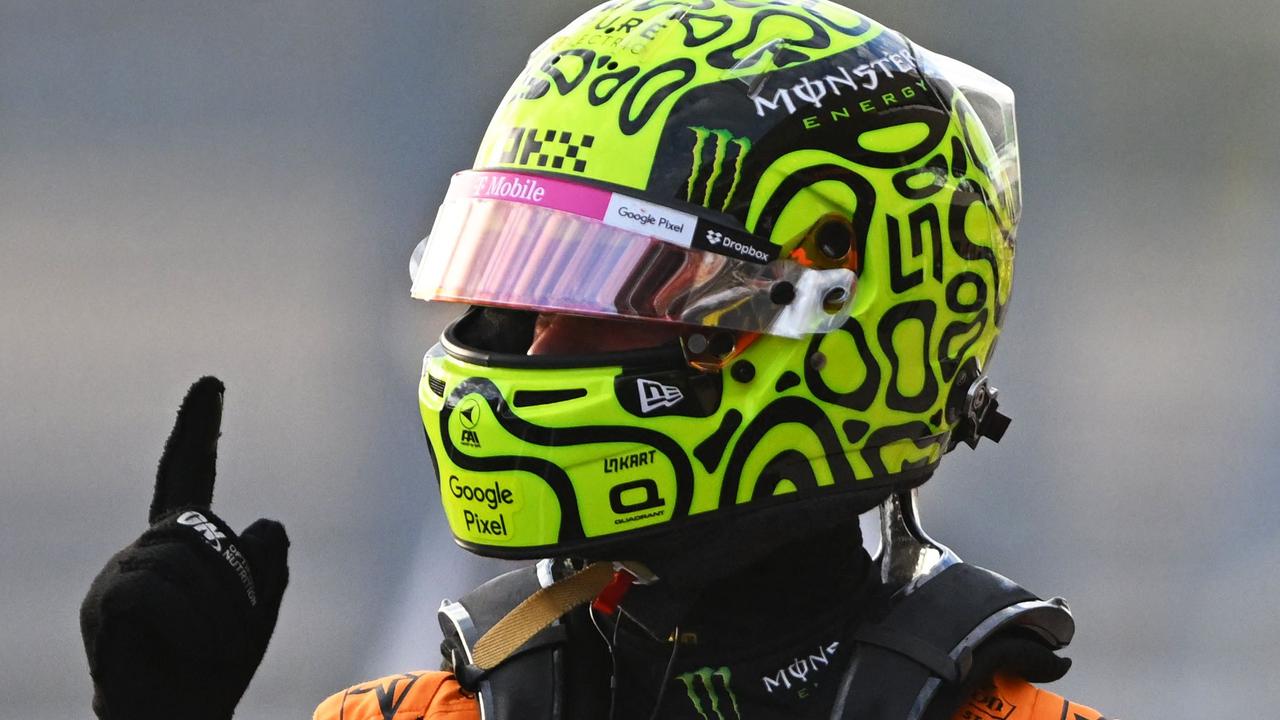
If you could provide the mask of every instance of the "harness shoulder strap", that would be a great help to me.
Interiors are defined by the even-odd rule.
[[[888,611],[879,621],[865,623],[854,633],[854,648],[830,717],[834,720],[920,720],[943,683],[958,684],[965,682],[971,668],[973,651],[997,633],[1016,626],[1031,631],[1053,651],[1068,645],[1074,632],[1074,622],[1065,602],[1057,598],[1045,601],[998,574],[975,566],[957,563],[892,602]]]
[[[590,690],[608,686],[608,654],[587,611],[581,606],[598,596],[613,575],[611,563],[593,563],[579,570],[545,560],[536,566],[504,574],[478,587],[457,602],[443,601],[438,616],[445,638],[441,646],[445,669],[452,672],[465,692],[478,699],[482,720],[559,720],[570,717],[602,717],[607,711],[608,698]]]
[[[445,669],[454,673],[464,691],[478,696],[481,720],[558,720],[563,717],[564,693],[562,666],[567,635],[563,623],[556,621],[538,632],[515,653],[489,670],[480,669],[475,663],[474,650],[479,640],[513,610],[541,590],[554,584],[549,561],[503,574],[474,589],[458,601],[443,600],[437,615],[445,638],[441,646]]]

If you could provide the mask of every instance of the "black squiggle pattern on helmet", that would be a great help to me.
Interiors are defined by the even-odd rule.
[[[958,137],[953,136],[951,139],[952,151],[952,176],[958,179],[964,178],[968,172],[968,155],[967,148],[964,142]]]
[[[970,272],[962,272],[954,276],[948,284],[946,290],[947,306],[956,313],[971,313],[976,312],[984,308],[986,304],[988,292],[987,284],[980,274]],[[973,285],[975,289],[975,299],[969,303],[962,303],[959,296],[961,288],[966,285]]]
[[[927,458],[917,461],[904,462],[901,468],[892,470],[887,468],[881,456],[882,447],[900,440],[909,439],[915,440],[918,447],[922,449],[941,441],[930,436],[932,429],[924,422],[912,422],[903,425],[887,427],[876,430],[867,438],[866,445],[860,453],[870,470],[873,477],[877,477],[926,467],[931,463]]]
[[[714,8],[715,4],[715,0],[650,0],[650,1],[637,4],[630,9],[637,12],[641,12],[666,6],[669,6],[681,10],[689,9],[696,10],[709,10]]]
[[[634,66],[614,72],[606,73],[596,78],[590,85],[588,89],[588,102],[593,106],[599,106],[611,101],[618,91],[640,73],[640,68]],[[612,87],[608,87],[608,83],[612,83]]]
[[[921,300],[907,302],[896,305],[881,318],[877,331],[878,341],[889,362],[891,374],[886,387],[886,405],[892,409],[912,413],[922,413],[928,411],[938,400],[939,385],[932,369],[930,343],[937,310],[933,301]],[[893,343],[893,336],[902,323],[917,321],[923,325],[923,343],[919,350],[920,354],[919,364],[924,368],[924,382],[920,392],[913,396],[904,395],[899,388],[899,368],[902,364]]]
[[[814,2],[802,2],[802,8],[803,12],[817,19],[827,26],[847,36],[856,37],[863,35],[871,29],[871,23],[860,16],[857,24],[849,26],[842,25],[833,20],[819,10],[818,4]],[[755,9],[769,7],[783,8],[794,14],[796,4],[789,2],[780,2],[776,0],[726,0],[727,4],[742,9]]]
[[[759,441],[773,428],[786,424],[797,424],[809,429],[820,442],[832,476],[836,484],[853,483],[856,479],[835,429],[826,414],[813,402],[802,397],[788,396],[773,401],[750,423],[740,436],[732,451],[724,473],[720,495],[720,508],[735,505],[746,460]]]
[[[852,445],[860,442],[870,429],[870,425],[868,423],[856,420],[847,420],[841,425],[847,441]]]
[[[955,322],[948,325],[942,335],[939,345],[939,359],[944,381],[950,382],[954,377],[964,357],[981,336],[989,315],[988,309],[983,308],[971,323]],[[954,353],[948,353],[947,349],[958,337],[962,337],[970,332],[974,334],[966,341]]]
[[[906,199],[923,200],[931,197],[939,192],[945,186],[945,182],[939,182],[939,177],[945,175],[948,171],[948,164],[946,158],[940,154],[930,159],[923,167],[907,169],[894,175],[892,180],[896,191]],[[931,182],[919,188],[912,187],[910,182],[916,178],[925,175],[929,176]]]
[[[693,453],[709,474],[717,469],[730,440],[741,424],[743,417],[737,409],[726,412],[718,429],[695,448]]]
[[[620,114],[620,128],[624,134],[632,135],[640,131],[647,124],[664,101],[674,93],[685,86],[697,75],[697,65],[693,60],[686,58],[677,58],[657,66],[639,78],[632,86],[623,102]],[[636,103],[654,79],[673,72],[682,73],[677,81],[669,81],[652,91],[637,114],[634,109]]]
[[[856,153],[850,153],[846,158],[873,168],[890,170],[915,164],[935,152],[951,127],[951,119],[944,109],[925,105],[910,105],[896,108],[890,108],[867,117],[856,142]],[[910,148],[894,152],[886,152],[873,149],[864,145],[862,139],[870,133],[885,129],[915,123],[924,124],[928,131],[924,139]]]
[[[843,25],[809,3],[797,9],[794,5],[767,1],[723,0],[730,6],[758,10],[745,28],[735,27],[732,16],[715,13],[716,0],[653,0],[629,6],[621,5],[610,8],[610,12],[643,12],[668,7],[672,8],[668,19],[677,23],[684,33],[682,41],[686,48],[706,48],[705,61],[709,66],[725,70],[758,65],[771,56],[763,71],[806,63],[813,60],[814,54],[832,47],[833,33],[855,38],[865,35],[873,29],[872,22],[860,16],[854,25]],[[586,48],[571,48],[556,53],[530,74],[518,96],[526,100],[535,100],[545,97],[553,88],[562,96],[572,94],[600,68],[607,68],[612,72],[594,77],[588,85],[588,101],[595,106],[610,102],[623,86],[631,85],[619,114],[619,126],[624,134],[633,135],[646,126],[664,101],[692,81],[698,66],[694,58],[679,58],[652,69],[639,78],[640,65],[619,69],[616,60],[603,58],[593,67],[596,51]],[[795,32],[781,38],[784,42],[760,44],[761,27],[777,18],[787,18],[795,23]],[[662,84],[639,108],[635,107],[647,84],[657,77],[677,70],[683,73],[679,79]],[[565,58],[578,58],[578,64],[569,71],[561,66]],[[709,31],[700,31],[698,25],[716,25]],[[745,50],[752,50],[747,56],[737,57]]]
[[[591,73],[596,54],[592,49],[571,49],[560,53],[545,61],[539,70],[547,77],[532,82],[523,94],[524,98],[529,100],[541,98],[547,94],[553,85],[559,94],[567,95],[577,88]],[[565,73],[567,63],[563,63],[565,58],[577,58],[578,66],[576,75],[570,79]]]
[[[715,41],[731,29],[732,21],[730,17],[685,13],[677,19],[685,29],[686,35],[684,42],[685,47],[697,47]],[[717,24],[717,28],[707,35],[699,35],[694,23],[698,21]]]
[[[991,210],[982,192],[974,189],[971,181],[964,181],[952,196],[948,211],[948,233],[953,248],[958,255],[964,259],[985,261],[990,267],[994,285],[992,291],[998,302],[999,294],[999,271],[994,251],[990,248],[975,243],[968,237],[966,229],[966,220],[968,212],[975,206],[981,206],[990,216]]]
[[[949,323],[944,330],[938,346],[939,363],[944,381],[951,382],[957,377],[957,373],[968,352],[981,337],[991,315],[987,305],[989,290],[985,279],[979,274],[972,272],[961,272],[950,280],[946,289],[946,301],[948,309],[957,314],[976,313],[971,322],[956,321]],[[975,289],[974,301],[967,303],[960,300],[960,290],[967,285],[972,285]],[[953,351],[947,351],[957,339],[972,334],[969,338]]]
[[[535,425],[516,416],[508,407],[496,385],[484,378],[469,378],[455,389],[441,411],[441,437],[451,460],[464,469],[482,471],[527,470],[543,477],[553,489],[561,506],[561,541],[583,538],[583,534],[576,496],[567,474],[559,467],[546,462],[523,457],[476,458],[463,454],[451,441],[447,425],[448,418],[457,402],[468,394],[477,393],[484,397],[500,425],[510,434],[533,444],[554,447],[609,443],[631,443],[653,447],[671,462],[676,478],[676,495],[671,520],[682,518],[689,514],[693,490],[693,470],[688,458],[677,443],[662,433],[642,428],[622,426],[587,426],[567,428],[551,428]]]
[[[843,26],[820,11],[817,3],[805,3],[804,11],[816,18],[825,25],[845,35],[852,37],[858,37],[864,35],[872,29],[871,23],[865,18],[860,16],[857,25]]]
[[[830,181],[841,182],[854,193],[858,201],[851,220],[855,237],[864,238],[868,236],[875,211],[876,201],[876,191],[874,185],[864,177],[846,168],[832,164],[822,164],[803,169],[787,178],[773,193],[765,205],[758,225],[753,231],[758,235],[769,237],[774,225],[786,207],[796,196],[816,183]]]
[[[811,59],[810,55],[798,49],[825,50],[831,46],[831,38],[828,32],[816,21],[797,13],[779,8],[761,10],[754,14],[746,36],[734,43],[710,52],[706,58],[707,63],[713,67],[727,70],[740,64],[755,65],[769,49],[760,47],[752,56],[745,58],[736,57],[740,51],[755,47],[761,26],[771,17],[787,17],[806,25],[810,34],[806,38],[790,37],[781,44],[774,46],[772,50],[774,66],[784,66],[806,62]]]
[[[877,395],[881,379],[881,371],[880,366],[870,348],[862,326],[852,317],[837,331],[849,334],[853,340],[859,356],[865,368],[865,378],[858,388],[846,393],[840,393],[833,390],[824,381],[821,371],[809,363],[805,363],[805,382],[812,393],[820,400],[856,411],[865,411],[871,407]],[[817,353],[825,336],[814,335],[806,355],[810,357]]]
[[[775,391],[781,393],[792,388],[799,386],[801,382],[800,378],[796,373],[788,371],[781,376],[775,385]]]
[[[817,479],[810,460],[796,450],[785,450],[769,461],[763,469],[752,492],[752,501],[773,496],[781,482],[788,481],[792,483],[797,491],[814,490],[818,488]]]

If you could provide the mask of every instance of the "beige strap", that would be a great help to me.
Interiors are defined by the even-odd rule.
[[[578,573],[537,591],[506,614],[478,640],[472,650],[472,664],[484,671],[493,669],[513,655],[533,637],[572,610],[594,599],[613,580],[613,567],[611,562],[598,562],[590,565]]]

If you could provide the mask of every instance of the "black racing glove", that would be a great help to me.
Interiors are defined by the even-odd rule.
[[[101,720],[146,720],[155,719],[225,720],[230,718],[265,653],[288,579],[286,532],[280,523],[260,518],[237,536],[211,509],[224,386],[218,379],[206,376],[190,387],[160,461],[150,515],[151,526],[138,540],[111,558],[90,587],[81,608],[81,627],[94,688],[93,710]]]

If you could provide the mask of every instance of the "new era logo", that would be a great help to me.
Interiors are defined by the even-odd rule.
[[[647,414],[658,409],[672,407],[681,402],[684,396],[680,389],[657,382],[645,379],[639,379],[636,384],[639,393],[641,413]]]

